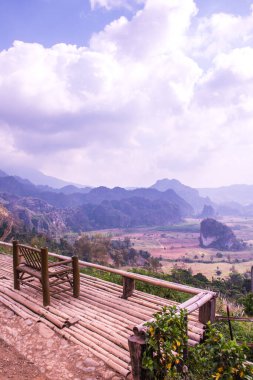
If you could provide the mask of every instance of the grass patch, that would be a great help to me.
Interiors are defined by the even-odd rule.
[[[164,226],[156,227],[155,230],[158,231],[174,232],[191,233],[199,233],[200,231],[200,225],[198,224],[177,224],[179,225]]]

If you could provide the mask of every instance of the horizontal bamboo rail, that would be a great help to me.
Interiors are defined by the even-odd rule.
[[[203,292],[202,293],[195,296],[183,303],[177,306],[178,311],[183,309],[188,313],[186,314],[190,314],[193,312],[198,309],[213,298],[214,297],[214,293],[210,292],[207,293]],[[154,320],[153,318],[149,320],[138,325],[133,328],[133,332],[137,335],[145,335],[147,328],[148,327],[144,325],[148,322],[152,322]]]
[[[230,316],[229,315],[229,319],[232,321],[247,322],[251,322],[251,323],[253,322],[253,318],[240,317]],[[227,321],[228,319],[228,317],[226,316],[216,316],[216,318],[214,318],[218,321]]]
[[[0,246],[4,247],[2,248],[7,248],[12,249],[13,245],[10,243],[5,242],[1,241],[0,242]]]
[[[203,292],[203,289],[200,289],[185,285],[183,285],[151,277],[122,270],[108,267],[101,265],[83,261],[79,259],[79,266],[82,268],[88,268],[86,267],[93,268],[99,270],[108,272],[122,276],[124,278],[130,279],[147,283],[153,285],[177,291],[195,295]],[[48,252],[48,256],[60,259],[66,259],[66,256],[55,254],[57,253]],[[11,248],[13,244],[0,241],[0,246],[7,248]]]

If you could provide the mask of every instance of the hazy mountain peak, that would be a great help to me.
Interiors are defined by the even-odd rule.
[[[46,175],[40,171],[31,168],[21,167],[17,167],[13,168],[6,168],[6,170],[7,174],[1,170],[0,171],[0,177],[11,175],[12,176],[16,176],[24,178],[36,185],[41,185],[48,186],[54,188],[60,189],[61,188],[69,185],[73,185],[79,187],[85,187],[82,185],[73,183],[51,176]]]
[[[248,205],[253,203],[253,185],[235,184],[236,185],[225,186],[217,188],[198,188],[199,192],[201,195],[210,197],[214,202],[219,203],[236,202],[242,205]]]
[[[169,188],[174,189],[174,188],[179,186],[189,187],[184,185],[178,180],[176,179],[170,179],[164,178],[159,180],[158,180],[150,187],[153,188],[154,188],[160,191],[165,191],[169,189]]]
[[[5,177],[9,175],[4,172],[5,171],[0,170],[0,177]]]
[[[210,205],[211,203],[210,199],[201,197],[200,196],[197,190],[181,183],[181,182],[176,179],[168,179],[164,178],[166,179],[157,180],[155,184],[150,187],[154,189],[158,190],[162,192],[168,191],[170,189],[174,190],[177,194],[187,202],[194,208],[195,214],[196,214],[200,213],[205,205]]]

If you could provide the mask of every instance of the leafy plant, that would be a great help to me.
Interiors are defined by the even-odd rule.
[[[148,328],[147,337],[147,348],[144,354],[143,361],[143,366],[150,371],[152,379],[160,380],[165,379],[179,379],[179,375],[178,368],[183,366],[185,358],[185,354],[187,347],[187,330],[186,315],[185,311],[181,310],[178,313],[175,306],[173,307],[163,307],[162,311],[154,314],[154,320],[146,324]]]
[[[244,307],[244,310],[247,315],[252,316],[253,316],[253,293],[249,293],[241,300]]]
[[[234,340],[228,340],[216,327],[209,324],[207,329],[206,338],[203,344],[196,345],[195,347],[190,349],[188,362],[191,378],[193,379],[204,380],[208,378],[218,380],[236,380],[243,379],[252,380],[253,376],[253,367],[245,363],[247,359],[246,355],[247,345],[240,345]]]
[[[206,334],[205,341],[201,344],[188,348],[188,356],[186,356],[187,342],[187,332],[186,315],[183,310],[177,311],[177,307],[164,307],[161,312],[155,313],[153,321],[146,324],[148,328],[146,345],[147,343],[147,347],[143,359],[143,367],[149,370],[152,379],[159,380],[173,379],[202,380],[238,380],[242,379],[249,380],[253,380],[253,366],[246,363],[247,359],[246,354],[247,349],[246,345],[239,345],[236,341],[227,339],[214,325],[208,324]]]

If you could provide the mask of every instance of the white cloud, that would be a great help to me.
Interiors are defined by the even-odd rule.
[[[208,18],[202,18],[198,20],[196,29],[191,37],[188,47],[190,55],[194,55],[197,59],[202,58],[207,59],[209,63],[218,53],[226,53],[237,47],[243,47],[252,46],[253,42],[253,15],[251,12],[248,16],[244,16],[222,13],[217,13]]]
[[[184,45],[187,31],[192,17],[196,14],[197,10],[193,0],[173,0],[169,1],[165,0],[147,0],[144,10],[138,11],[130,22],[124,16],[108,25],[104,31],[94,35],[91,41],[91,47],[92,49],[111,53],[117,55],[121,58],[125,56],[128,58],[140,59],[156,57],[180,49]]]
[[[47,173],[80,183],[95,185],[148,185],[160,177],[176,177],[193,185],[221,184],[225,182],[253,182],[250,176],[250,163],[253,158],[253,137],[251,124],[253,109],[253,51],[252,44],[253,22],[252,15],[242,16],[219,14],[206,18],[197,18],[197,10],[193,0],[147,0],[143,9],[138,11],[131,20],[121,17],[93,36],[89,46],[79,48],[73,45],[59,44],[47,49],[41,45],[16,42],[9,50],[0,52],[0,109],[1,159],[12,156],[13,163],[22,161],[26,165],[34,165]],[[120,1],[92,1],[93,8],[99,5],[108,8],[119,5]]]

